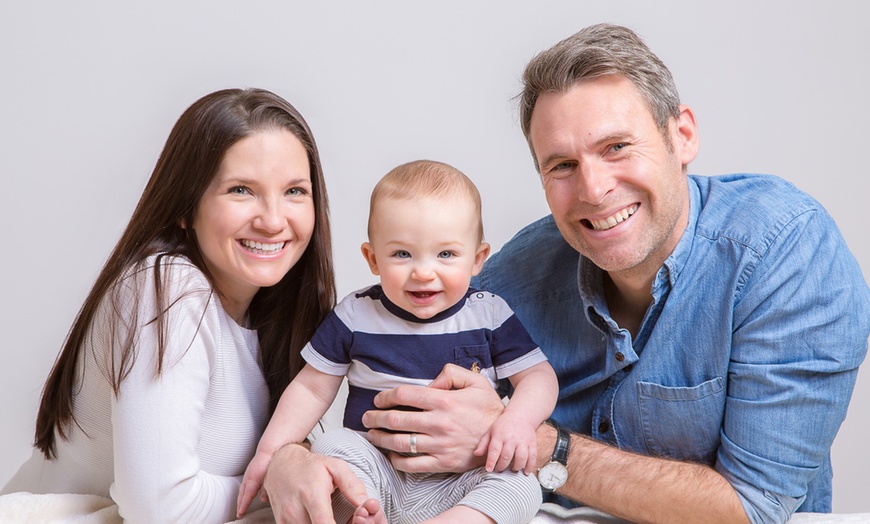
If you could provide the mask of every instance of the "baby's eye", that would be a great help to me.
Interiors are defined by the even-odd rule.
[[[395,252],[393,256],[397,258],[403,259],[411,257],[410,253],[404,250],[400,250]]]
[[[445,259],[455,256],[455,254],[451,251],[447,250],[443,251],[438,254],[438,258]]]

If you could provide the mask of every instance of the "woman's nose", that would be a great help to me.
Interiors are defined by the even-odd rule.
[[[254,222],[255,227],[264,231],[272,233],[276,233],[282,231],[286,222],[280,203],[268,201],[263,201],[258,210],[257,216]]]

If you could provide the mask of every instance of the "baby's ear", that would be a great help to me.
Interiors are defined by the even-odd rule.
[[[482,241],[476,252],[471,276],[476,276],[482,270],[484,263],[488,256],[490,252],[491,248],[490,244]]]
[[[374,251],[373,246],[368,242],[364,242],[361,246],[361,250],[362,254],[366,261],[373,275],[379,275],[376,255]]]

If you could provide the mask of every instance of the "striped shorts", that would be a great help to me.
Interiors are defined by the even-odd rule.
[[[531,520],[541,505],[542,497],[539,484],[534,476],[513,472],[489,473],[480,468],[463,473],[407,473],[395,470],[385,455],[359,434],[350,429],[338,428],[327,432],[316,439],[312,447],[313,452],[343,459],[364,483],[369,497],[378,499],[390,524],[413,524],[432,518],[458,504],[465,505],[490,517],[498,524],[524,524]],[[356,509],[337,490],[332,498],[336,523],[347,523]]]

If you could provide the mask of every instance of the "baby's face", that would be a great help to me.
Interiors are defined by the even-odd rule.
[[[479,240],[477,211],[472,203],[462,198],[432,198],[413,200],[386,198],[376,204],[371,223],[372,239],[361,247],[373,273],[380,276],[381,285],[388,299],[399,307],[421,319],[428,319],[452,306],[462,299],[469,286],[470,279],[480,271],[489,251],[489,245]]]

